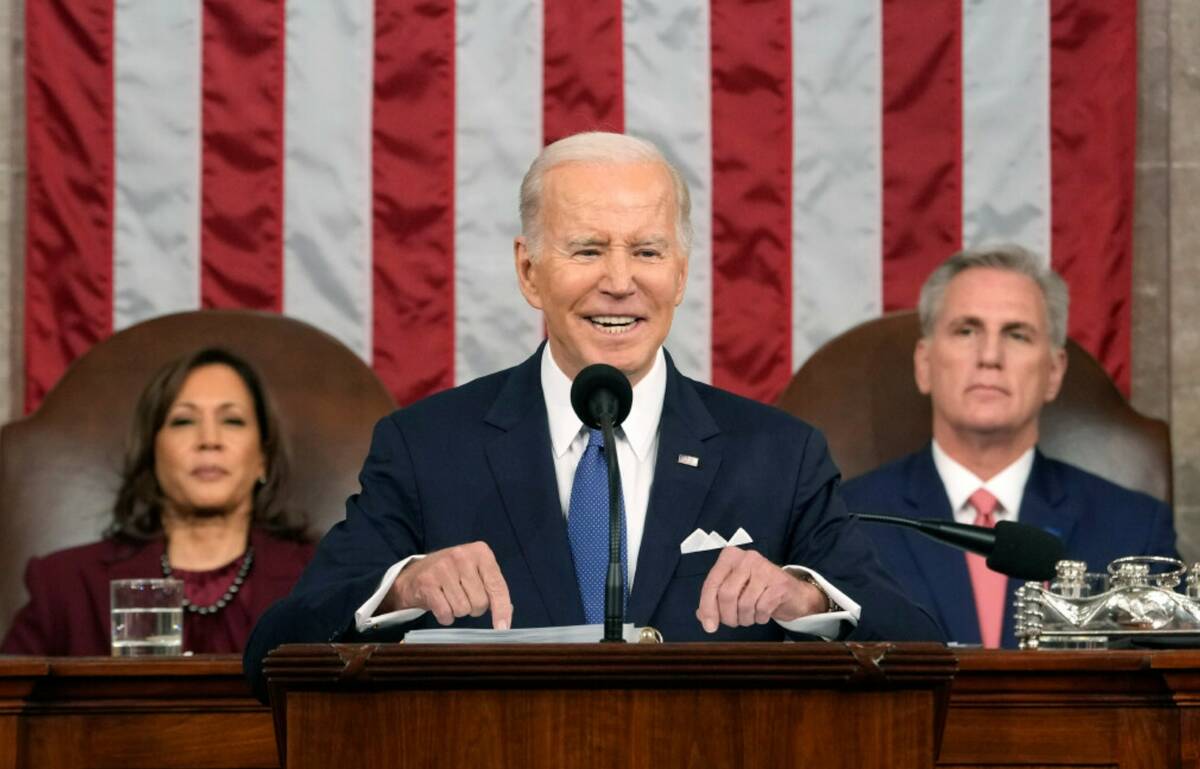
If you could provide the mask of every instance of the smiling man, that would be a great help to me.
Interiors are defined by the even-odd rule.
[[[676,198],[683,195],[663,162],[641,161],[618,165],[577,161],[560,163],[542,172],[540,195],[523,217],[527,234],[515,240],[516,267],[521,289],[528,303],[545,314],[550,351],[559,369],[571,380],[584,367],[600,361],[622,370],[635,386],[648,374],[671,326],[674,309],[682,301],[687,277],[687,246],[678,219]]]
[[[602,470],[604,451],[615,450],[620,467],[623,553],[629,622],[656,627],[668,641],[807,638],[935,639],[941,636],[932,618],[909,602],[880,567],[869,541],[848,517],[837,491],[838,475],[818,432],[782,412],[683,377],[662,347],[687,284],[690,233],[688,189],[679,174],[651,143],[619,134],[586,133],[549,144],[532,164],[521,187],[522,234],[514,240],[515,269],[523,297],[544,316],[548,340],[524,363],[412,404],[379,422],[361,477],[362,491],[348,499],[346,520],[329,532],[293,594],[263,617],[246,651],[246,669],[261,692],[260,662],[268,650],[283,642],[401,639],[410,629],[442,625],[498,628],[593,624],[602,622],[608,498]],[[573,413],[569,394],[573,377],[595,362],[622,370],[633,385],[633,406],[610,448]],[[695,547],[696,531],[734,541],[732,546]]]
[[[1166,504],[1042,455],[1037,449],[1039,411],[1058,395],[1066,368],[1067,287],[1061,278],[1028,251],[1014,246],[957,253],[931,274],[922,289],[919,306],[922,334],[914,352],[914,374],[918,390],[931,397],[933,442],[925,449],[844,484],[843,493],[852,510],[864,512],[888,512],[915,518],[937,518],[990,526],[1001,520],[1017,520],[1047,529],[1063,538],[1069,556],[1099,571],[1115,558],[1130,555],[1175,555],[1172,515]],[[989,570],[981,557],[961,554],[915,533],[881,527],[872,530],[886,565],[916,600],[932,611],[953,641],[1015,647],[1011,601],[1017,583]]]

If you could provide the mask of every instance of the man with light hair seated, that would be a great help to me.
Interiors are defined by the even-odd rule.
[[[1069,298],[1066,282],[1035,255],[1017,245],[959,252],[935,269],[922,288],[919,304],[921,335],[914,352],[914,373],[918,389],[932,398],[933,442],[919,451],[846,483],[841,490],[851,510],[947,520],[989,526],[1004,520],[1036,525],[1062,538],[1070,559],[1086,561],[1093,570],[1103,570],[1112,559],[1132,555],[1176,555],[1172,513],[1166,504],[1143,493],[1131,491],[1071,465],[1046,457],[1037,449],[1040,410],[1058,395],[1067,364],[1065,349]],[[885,565],[915,600],[935,615],[952,641],[1015,648],[1012,600],[1018,581],[989,570],[982,557],[962,554],[907,529],[878,526],[870,529]]]

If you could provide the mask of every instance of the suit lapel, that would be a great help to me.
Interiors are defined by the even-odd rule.
[[[106,559],[109,579],[159,578],[163,576],[162,571],[161,558],[165,550],[165,540],[160,538],[141,545],[134,545],[123,542],[114,542],[112,553]]]
[[[964,643],[979,643],[981,639],[976,608],[965,556],[959,551],[912,531],[906,538],[918,569],[923,573],[935,602],[935,610],[943,620],[950,637]],[[928,516],[939,520],[954,521],[953,513],[943,484],[934,464],[931,447],[927,446],[911,459],[906,468],[907,480],[905,492],[905,501],[913,518]]]
[[[655,464],[653,486],[648,506],[635,577],[628,604],[628,619],[638,625],[647,624],[660,601],[680,556],[679,545],[695,528],[704,501],[721,462],[721,445],[719,429],[690,382],[677,371],[667,355],[668,378],[659,430],[659,442]],[[680,455],[698,458],[697,465],[680,463]]]
[[[259,528],[251,528],[249,542],[255,549],[255,557],[250,577],[254,582],[255,586],[251,594],[250,612],[252,617],[259,617],[273,603],[281,597],[288,595],[303,568],[303,562],[297,563],[297,557],[291,543],[278,540]]]
[[[1034,460],[1022,499],[1019,519],[1023,523],[1038,527],[1060,537],[1064,543],[1069,542],[1079,517],[1069,504],[1056,467],[1039,451],[1035,451]]]
[[[555,625],[583,624],[584,620],[565,523],[558,498],[545,404],[540,381],[540,351],[514,370],[484,420],[502,431],[485,447],[489,465],[524,558],[551,623]]]
[[[1065,543],[1069,543],[1078,519],[1077,513],[1069,503],[1056,467],[1039,450],[1035,450],[1034,462],[1023,493],[1019,515],[1020,522],[1045,530],[1059,537]],[[1013,599],[1015,591],[1021,584],[1021,580],[1009,579],[1007,587],[1003,634],[1005,645],[1015,645],[1015,634],[1013,610]]]

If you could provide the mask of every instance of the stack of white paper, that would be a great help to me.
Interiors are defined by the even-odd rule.
[[[507,630],[442,628],[411,630],[405,636],[405,642],[425,644],[485,644],[592,643],[600,642],[604,635],[604,627],[600,624],[512,629]],[[626,642],[638,643],[641,629],[630,623],[622,625],[622,634]]]

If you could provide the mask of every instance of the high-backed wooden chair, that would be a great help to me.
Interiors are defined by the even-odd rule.
[[[829,341],[801,367],[776,403],[781,408],[819,427],[827,436],[832,454],[846,478],[852,478],[923,447],[931,438],[931,408],[929,399],[919,393],[914,382],[912,356],[919,333],[919,322],[915,311],[895,313],[862,324]],[[1068,365],[1061,394],[1041,412],[1039,445],[1046,454],[1081,467],[1124,486],[1146,492],[1169,503],[1172,491],[1172,468],[1169,432],[1166,422],[1141,415],[1131,407],[1096,360],[1073,341],[1067,341]]]
[[[138,395],[159,366],[203,346],[221,345],[249,360],[260,372],[279,413],[291,464],[289,508],[306,515],[314,539],[343,516],[345,497],[358,489],[356,480],[376,420],[394,408],[394,402],[372,370],[350,350],[329,335],[305,323],[278,315],[247,311],[197,311],[164,316],[132,326],[99,343],[71,366],[34,413],[0,429],[0,549],[7,562],[0,575],[0,634],[26,597],[21,577],[28,557],[97,539],[110,520],[112,506],[119,483],[124,444]]]

